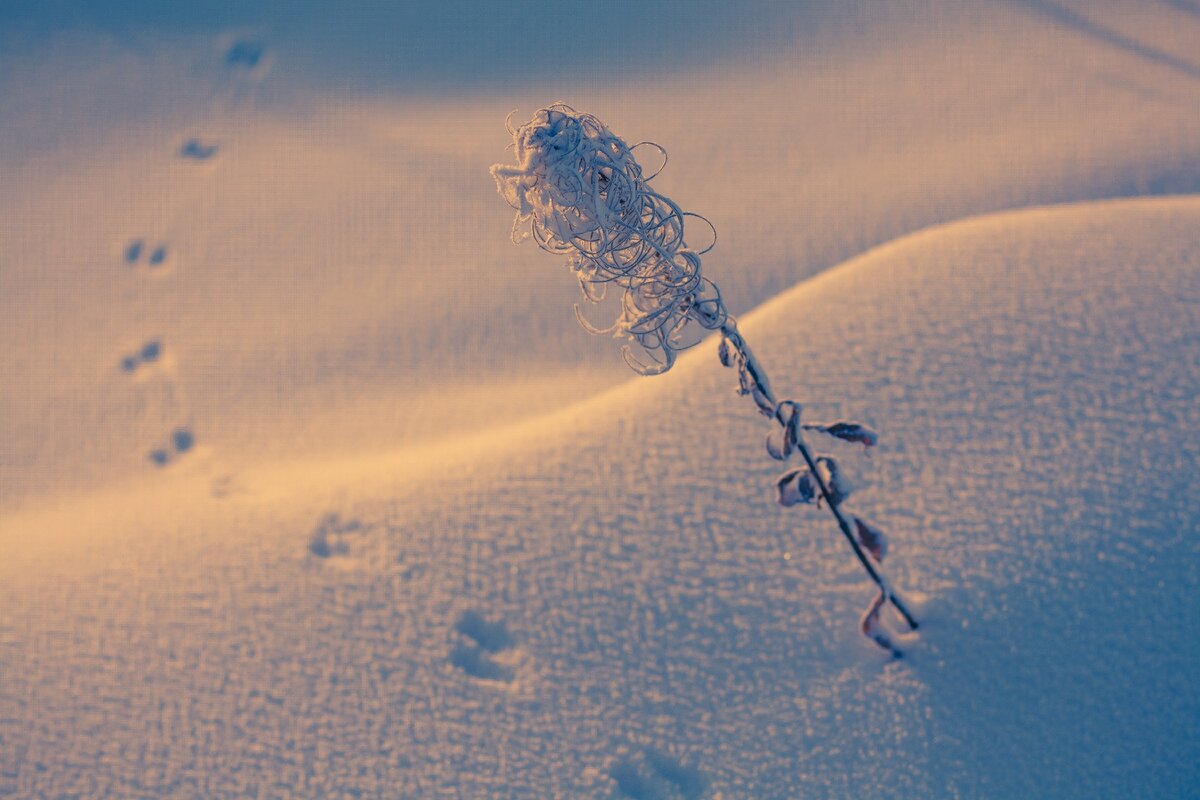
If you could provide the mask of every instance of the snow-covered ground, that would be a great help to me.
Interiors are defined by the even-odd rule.
[[[1200,198],[1200,8],[1191,2],[778,5],[763,1],[736,16],[707,3],[691,18],[675,4],[628,4],[640,28],[576,61],[561,36],[516,39],[535,5],[464,7],[342,15],[305,3],[274,19],[269,4],[212,5],[167,15],[152,4],[48,4],[41,13],[0,11],[0,797],[824,797],[1188,797],[1200,783],[1197,593],[1200,569]],[[801,400],[810,419],[862,418],[884,437],[870,456],[842,448],[857,487],[852,506],[891,535],[886,568],[924,623],[902,660],[890,660],[855,629],[872,590],[825,512],[775,506],[764,424],[705,342],[663,377],[632,378],[612,342],[576,328],[574,279],[552,256],[507,242],[511,216],[486,170],[506,158],[504,120],[560,98],[597,114],[628,140],[655,139],[672,157],[656,188],[716,223],[720,242],[705,262],[781,394]],[[386,25],[411,44],[387,48]]]

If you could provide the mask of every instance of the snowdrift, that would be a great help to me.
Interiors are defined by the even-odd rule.
[[[891,534],[888,570],[924,622],[903,660],[891,660],[860,637],[853,623],[872,591],[824,513],[774,506],[764,423],[740,397],[706,341],[663,377],[631,381],[583,403],[509,428],[492,426],[482,403],[455,439],[378,455],[226,465],[212,453],[101,491],[63,495],[0,519],[0,792],[16,796],[490,796],[606,798],[1184,796],[1200,781],[1200,691],[1190,672],[1200,652],[1197,620],[1200,430],[1200,199],[1171,198],[1030,209],[931,228],[878,248],[783,293],[740,321],[780,393],[803,402],[809,419],[862,418],[884,436],[871,457],[844,451],[858,488],[853,507]]]
[[[745,313],[799,282],[876,246],[930,225],[1017,207],[1124,196],[1200,191],[1199,17],[1189,3],[898,3],[695,3],[682,15],[670,0],[622,4],[623,24],[601,43],[550,34],[571,12],[531,0],[426,4],[369,4],[350,13],[323,1],[285,7],[274,0],[214,0],[198,5],[63,0],[0,10],[0,293],[0,377],[0,511],[53,501],[53,495],[144,477],[156,451],[173,470],[207,448],[231,466],[297,458],[360,458],[542,414],[628,380],[610,343],[581,333],[570,311],[578,289],[558,262],[504,242],[512,218],[486,173],[511,140],[502,125],[560,98],[597,115],[630,142],[653,139],[671,154],[654,187],[714,223],[721,238],[704,266],[735,313]],[[180,428],[194,447],[179,454],[172,439]],[[541,34],[512,38],[534,19]]]

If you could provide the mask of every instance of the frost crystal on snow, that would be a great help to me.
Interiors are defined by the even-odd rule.
[[[718,329],[727,317],[716,286],[701,275],[701,252],[689,249],[684,238],[684,216],[698,216],[683,212],[677,204],[648,187],[653,176],[645,176],[630,147],[596,118],[558,102],[537,112],[531,120],[512,132],[517,162],[516,166],[494,165],[491,171],[502,196],[516,211],[512,236],[517,243],[532,236],[546,251],[566,255],[588,302],[599,303],[612,283],[623,290],[620,316],[608,329],[596,329],[580,316],[581,323],[593,333],[612,333],[635,340],[651,362],[640,361],[627,346],[623,351],[628,364],[642,374],[662,374],[674,364],[676,352],[699,341],[685,331],[694,322],[704,329]]]

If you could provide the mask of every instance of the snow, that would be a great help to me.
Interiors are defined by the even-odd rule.
[[[889,12],[755,5],[747,16],[779,23],[769,37],[740,22],[710,60],[692,52],[729,19],[659,27],[671,69],[622,45],[588,69],[546,75],[548,55],[531,55],[532,77],[502,58],[495,76],[473,79],[467,66],[501,46],[445,9],[407,18],[415,40],[476,42],[476,51],[405,77],[411,52],[373,63],[385,19],[322,22],[315,4],[269,27],[266,4],[178,18],[101,10],[64,29],[53,13],[0,28],[0,491],[0,796],[594,797],[598,798],[1188,796],[1200,781],[1197,590],[1200,579],[1200,276],[1196,57],[1200,20],[1191,4],[927,4]],[[653,138],[671,153],[657,190],[714,221],[720,240],[705,262],[780,395],[803,403],[805,421],[861,420],[881,437],[877,448],[829,443],[856,489],[849,505],[888,536],[885,570],[923,624],[896,661],[861,636],[856,621],[874,592],[824,511],[774,502],[779,466],[762,447],[769,429],[706,340],[659,378],[632,377],[611,340],[578,331],[571,309],[578,286],[554,256],[508,243],[511,216],[486,169],[506,157],[503,117],[562,98],[599,116],[630,143]]]

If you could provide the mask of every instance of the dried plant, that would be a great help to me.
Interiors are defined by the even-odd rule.
[[[516,211],[512,237],[516,243],[532,236],[542,249],[566,256],[587,301],[599,304],[612,284],[622,291],[619,317],[608,329],[595,328],[580,314],[580,322],[593,333],[610,333],[632,340],[640,350],[640,357],[629,344],[622,349],[627,363],[642,375],[662,374],[674,364],[678,351],[696,344],[705,331],[720,331],[719,357],[723,365],[737,369],[740,394],[751,397],[761,414],[779,424],[766,441],[769,456],[783,462],[798,453],[804,465],[786,471],[777,481],[777,501],[784,506],[825,503],[879,592],[860,622],[863,634],[898,657],[902,653],[878,623],[882,608],[889,602],[912,630],[918,624],[875,565],[886,554],[886,540],[879,530],[841,508],[851,489],[833,456],[813,454],[801,435],[806,429],[871,448],[878,437],[857,422],[803,423],[798,402],[777,399],[762,368],[729,315],[717,286],[701,274],[701,256],[712,248],[694,251],[684,241],[685,216],[708,221],[686,211],[648,186],[657,173],[646,176],[633,153],[640,146],[657,148],[666,164],[666,150],[648,141],[630,147],[596,118],[558,102],[535,113],[530,121],[514,130],[509,126],[518,162],[515,166],[494,165],[491,172],[503,197]]]

